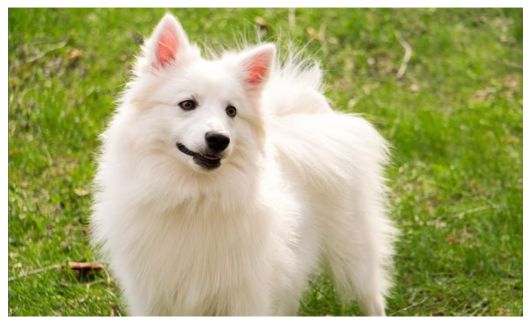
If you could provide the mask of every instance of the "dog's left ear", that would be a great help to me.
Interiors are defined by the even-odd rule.
[[[145,55],[151,66],[157,69],[162,69],[182,59],[190,49],[190,44],[186,34],[182,27],[175,17],[169,13],[164,16],[155,29],[150,38],[146,41],[144,50]]]
[[[239,65],[242,70],[242,78],[246,89],[252,92],[259,92],[263,87],[269,76],[272,69],[276,50],[275,46],[272,44],[265,44],[243,52],[239,54]]]

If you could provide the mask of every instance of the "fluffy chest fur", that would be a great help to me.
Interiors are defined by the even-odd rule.
[[[111,267],[121,284],[133,312],[142,315],[215,315],[272,314],[281,309],[281,297],[288,291],[297,271],[295,252],[298,225],[302,212],[294,200],[285,200],[292,196],[285,188],[275,164],[266,164],[267,169],[257,173],[259,182],[252,182],[235,173],[222,184],[211,184],[207,192],[193,191],[191,184],[183,184],[186,178],[179,171],[173,178],[174,168],[167,169],[156,161],[136,158],[126,167],[115,168],[115,163],[100,168],[107,190],[98,194],[94,217],[95,233],[104,244],[104,250],[109,256]],[[121,150],[108,150],[104,156],[109,163],[125,159]],[[149,177],[143,177],[143,170],[150,170]],[[240,191],[243,186],[252,190]]]
[[[267,275],[274,263],[268,250],[276,245],[280,249],[284,249],[271,236],[271,220],[267,220],[262,213],[255,211],[250,215],[225,215],[215,214],[201,215],[190,213],[189,209],[176,210],[160,215],[144,214],[139,210],[135,211],[136,217],[129,226],[122,228],[114,236],[118,241],[121,237],[124,242],[118,243],[127,259],[114,267],[119,274],[121,267],[128,268],[122,272],[128,274],[134,270],[136,277],[128,281],[135,281],[145,296],[155,301],[147,305],[154,306],[158,310],[145,310],[147,314],[216,315],[236,312],[229,302],[240,298],[231,296],[237,293],[243,295],[254,285],[259,278]]]

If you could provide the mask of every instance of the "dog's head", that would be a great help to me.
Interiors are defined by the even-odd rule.
[[[262,150],[264,135],[263,117],[260,108],[260,95],[271,70],[275,53],[275,47],[269,43],[236,53],[229,52],[214,60],[206,60],[201,57],[199,49],[189,42],[186,34],[177,20],[168,13],[160,22],[149,39],[145,42],[142,55],[139,59],[135,71],[136,78],[130,84],[124,98],[124,102],[129,102],[135,111],[133,121],[130,125],[137,145],[142,146],[168,154],[195,171],[211,172],[250,153]]]

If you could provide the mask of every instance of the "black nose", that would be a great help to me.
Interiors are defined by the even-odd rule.
[[[225,150],[228,146],[230,142],[230,139],[226,136],[222,134],[214,132],[207,132],[205,135],[205,139],[209,149],[219,152]]]

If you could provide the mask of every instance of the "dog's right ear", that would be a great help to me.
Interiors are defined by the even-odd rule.
[[[158,69],[162,69],[180,61],[190,49],[190,44],[185,32],[180,24],[174,16],[168,13],[163,18],[159,23],[150,37],[145,43],[144,54],[152,67]]]

